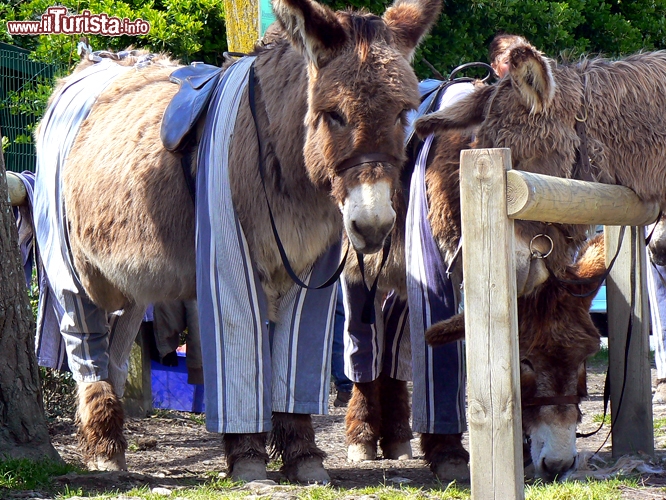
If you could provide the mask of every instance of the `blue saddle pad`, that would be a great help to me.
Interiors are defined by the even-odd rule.
[[[163,116],[160,133],[162,142],[166,149],[173,152],[180,150],[185,145],[186,139],[207,108],[213,92],[222,73],[222,68],[202,63],[194,63],[176,70],[170,76],[171,81],[180,85],[179,89],[167,107]]]

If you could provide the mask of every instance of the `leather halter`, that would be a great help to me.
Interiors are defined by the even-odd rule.
[[[303,282],[292,268],[278,232],[268,197],[265,178],[264,145],[262,139],[257,117],[255,89],[257,82],[255,76],[255,67],[254,62],[250,68],[248,79],[248,97],[250,109],[254,124],[258,148],[258,168],[268,210],[273,235],[285,270],[295,284],[304,289],[322,289],[333,285],[340,277],[344,269],[349,250],[349,245],[336,271],[329,278],[319,285],[309,285]],[[390,237],[385,241],[384,252],[379,272],[372,286],[368,288],[365,282],[362,256],[357,252],[361,268],[361,272],[366,293],[366,303],[364,307],[363,322],[371,324],[375,323],[374,310],[371,306],[374,302],[379,276],[387,259],[390,248]],[[392,155],[380,153],[365,153],[348,158],[337,165],[336,170],[339,173],[362,164],[372,162],[389,162],[396,166],[401,162]],[[368,313],[364,312],[369,309],[373,310]]]
[[[399,165],[401,161],[393,155],[382,153],[363,153],[348,158],[342,161],[336,166],[335,171],[338,175],[352,168],[366,163],[387,162],[395,166]]]
[[[581,397],[577,395],[569,395],[567,396],[539,397],[524,398],[521,402],[522,407],[536,407],[554,405],[579,405]]]

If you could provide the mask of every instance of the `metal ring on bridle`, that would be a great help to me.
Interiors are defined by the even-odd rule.
[[[530,252],[533,258],[542,259],[547,258],[552,252],[554,247],[554,243],[551,237],[546,234],[541,233],[534,236],[530,242],[529,247]],[[546,238],[550,243],[550,249],[544,254],[534,248],[533,245],[534,241],[541,237]]]

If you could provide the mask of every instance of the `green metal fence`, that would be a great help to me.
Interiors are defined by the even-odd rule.
[[[55,78],[62,73],[57,66],[29,60],[29,51],[8,44],[0,43],[0,130],[2,134],[3,148],[6,169],[12,171],[35,170],[36,161],[33,134],[33,129],[41,117],[54,84]]]

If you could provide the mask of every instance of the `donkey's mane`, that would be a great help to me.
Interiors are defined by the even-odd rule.
[[[355,46],[361,54],[367,54],[370,46],[377,41],[391,42],[393,38],[391,31],[380,17],[364,10],[356,11],[349,9],[338,13],[339,19],[353,34]]]

